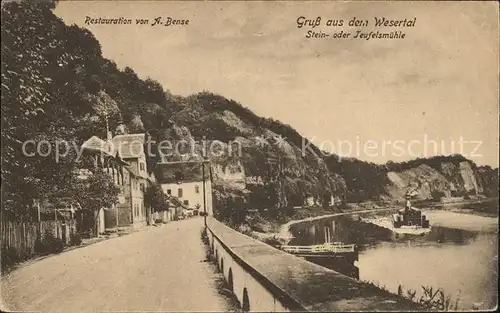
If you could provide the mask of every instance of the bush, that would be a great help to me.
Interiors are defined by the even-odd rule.
[[[64,247],[64,243],[62,239],[53,237],[48,241],[49,253],[59,253],[63,251]]]
[[[431,194],[432,199],[436,201],[440,201],[442,197],[445,197],[445,193],[442,191],[434,190],[436,191],[432,191]]]
[[[22,260],[19,257],[16,249],[12,247],[8,247],[10,248],[2,249],[1,255],[2,253],[1,260],[1,268],[2,272],[7,269],[19,262]]]
[[[77,246],[81,244],[82,242],[82,240],[80,234],[71,234],[70,241],[70,245],[73,246]]]
[[[53,233],[49,230],[46,230],[45,235],[42,241],[40,238],[36,240],[34,249],[37,254],[45,255],[48,254],[53,253],[57,253],[61,252],[64,248],[64,244],[62,239],[58,238],[55,237]]]
[[[34,250],[36,254],[43,255],[47,254],[47,250],[46,245],[40,238],[37,238],[34,245]]]

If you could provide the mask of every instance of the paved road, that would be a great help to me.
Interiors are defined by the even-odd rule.
[[[203,222],[201,217],[174,222],[121,237],[112,239],[70,251],[38,261],[14,271],[2,281],[2,297],[11,310],[24,310],[48,312],[117,311],[228,311],[229,301],[217,291],[217,279],[221,275],[216,273],[212,264],[204,262],[205,252],[200,235]]]

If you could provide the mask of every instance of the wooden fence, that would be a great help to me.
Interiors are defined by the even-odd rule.
[[[47,231],[50,231],[56,237],[62,239],[65,245],[70,245],[71,235],[76,232],[76,224],[74,220],[68,221],[53,221],[31,222],[7,221],[2,221],[1,226],[1,235],[2,251],[13,248],[14,250],[20,258],[24,258],[29,257],[35,254],[35,243],[38,237],[39,238],[43,239]]]

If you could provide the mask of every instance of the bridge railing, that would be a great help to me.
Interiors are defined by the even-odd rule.
[[[227,226],[211,217],[206,217],[207,238],[212,260],[214,260],[231,290],[241,303],[243,311],[269,312],[304,311],[324,312],[341,311],[419,311],[424,310],[422,306],[407,299],[380,289],[376,286],[359,281],[305,260],[285,251],[276,249],[262,242],[241,233]],[[336,251],[352,250],[354,245],[341,245],[335,244],[319,245],[315,249],[340,249]],[[304,246],[290,246],[298,250],[312,248]]]

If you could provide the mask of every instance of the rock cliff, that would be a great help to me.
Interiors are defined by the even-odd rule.
[[[390,182],[385,188],[388,194],[394,199],[401,199],[407,191],[414,191],[416,198],[421,200],[430,199],[437,200],[443,198],[469,198],[489,196],[494,196],[489,187],[486,193],[483,186],[493,186],[495,182],[492,168],[479,170],[473,162],[460,156],[451,156],[447,157],[438,157],[427,159],[419,159],[418,162],[411,162],[398,170],[389,171],[387,174]],[[398,168],[393,165],[392,168]]]
[[[21,143],[29,139],[67,140],[82,143],[93,136],[106,139],[109,130],[124,133],[148,133],[155,142],[170,141],[162,158],[158,152],[148,156],[148,170],[152,171],[160,159],[168,161],[210,158],[214,166],[214,188],[221,199],[244,196],[251,203],[245,206],[263,208],[299,206],[308,202],[323,204],[330,202],[332,198],[353,202],[386,199],[399,199],[410,188],[415,188],[420,199],[454,196],[498,195],[498,169],[477,166],[472,162],[460,156],[437,157],[398,163],[376,164],[351,158],[340,158],[335,155],[325,155],[290,126],[269,118],[261,118],[237,102],[209,92],[202,92],[185,97],[174,95],[157,81],[149,78],[143,79],[130,67],[120,69],[114,62],[103,57],[100,44],[90,31],[74,25],[68,26],[52,12],[53,6],[44,1],[34,3],[10,2],[2,8],[8,30],[4,33],[11,39],[2,41],[2,66],[6,68],[2,73],[2,111],[2,132],[3,152],[2,181],[6,182],[3,204],[7,204],[12,211],[33,205],[31,200],[55,188],[65,190],[67,177],[79,166],[69,154],[66,163],[42,157],[32,158],[22,153]],[[240,167],[245,184],[233,173],[228,174],[227,168]],[[52,62],[39,62],[48,59]]]

